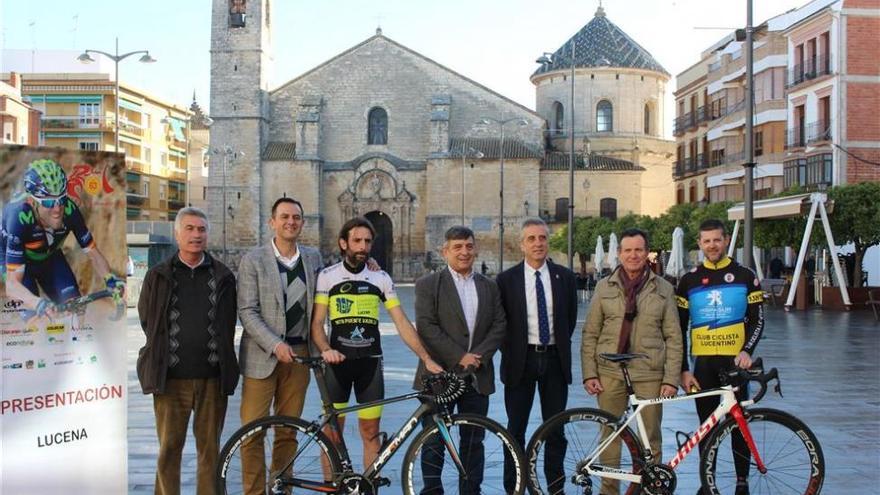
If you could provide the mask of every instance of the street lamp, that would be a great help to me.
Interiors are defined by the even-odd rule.
[[[568,268],[573,271],[573,262],[574,196],[574,166],[575,162],[574,125],[575,77],[576,60],[575,56],[576,52],[574,39],[572,37],[570,51],[571,55],[570,62],[570,66],[571,73],[569,78],[571,87],[570,92],[570,124],[569,135],[570,139],[569,162],[569,194],[568,203],[567,246]],[[535,61],[543,65],[552,65],[556,62],[559,63],[562,61],[555,61],[551,53],[545,52]]]
[[[504,234],[505,227],[504,222],[504,136],[505,138],[504,129],[505,125],[509,123],[515,123],[520,126],[524,126],[528,125],[528,121],[523,118],[516,117],[505,119],[498,119],[490,117],[483,117],[477,124],[483,126],[487,126],[493,123],[498,124],[500,131],[500,144],[499,148],[500,168],[500,173],[499,196],[500,201],[499,220],[499,265],[498,269],[499,273],[503,270]]]
[[[235,152],[231,146],[227,146],[222,149],[215,147],[212,151],[214,155],[222,154],[223,158],[222,177],[222,208],[221,212],[222,218],[222,250],[224,263],[228,263],[227,254],[227,223],[226,218],[228,213],[234,220],[234,214],[231,206],[227,206],[227,196],[226,192],[227,184],[227,164],[229,157],[235,158],[246,155],[242,151]]]
[[[465,225],[465,181],[466,159],[469,156],[473,158],[480,159],[484,157],[483,153],[477,150],[472,147],[468,147],[463,140],[459,153],[462,159],[461,176],[461,225]]]
[[[133,51],[119,55],[119,45],[117,36],[115,46],[115,54],[111,54],[100,50],[86,50],[76,58],[80,62],[86,64],[95,62],[95,59],[90,56],[91,53],[103,55],[114,61],[115,65],[115,138],[114,144],[116,152],[119,152],[119,62],[128,57],[138,54],[144,54],[140,57],[139,61],[143,63],[155,63],[157,60],[150,56],[149,51],[143,50]]]

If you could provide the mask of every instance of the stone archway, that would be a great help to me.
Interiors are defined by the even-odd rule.
[[[420,273],[421,260],[414,257],[412,246],[413,212],[415,205],[415,196],[407,190],[406,184],[399,177],[396,169],[391,163],[383,158],[374,156],[363,160],[356,170],[354,179],[338,199],[342,221],[357,215],[363,215],[373,221],[377,229],[377,236],[382,235],[388,238],[381,240],[383,253],[376,254],[380,248],[374,245],[373,253],[378,262],[381,255],[385,253],[385,261],[380,263],[389,274],[393,273],[402,279],[411,279]]]
[[[393,258],[394,248],[393,224],[391,218],[387,215],[380,211],[371,211],[364,216],[374,225],[376,231],[371,250],[371,255],[388,274],[393,276]]]

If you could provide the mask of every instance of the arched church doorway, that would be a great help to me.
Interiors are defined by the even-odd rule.
[[[380,211],[373,211],[364,215],[373,225],[376,230],[376,235],[373,241],[371,251],[371,255],[388,274],[393,276],[393,226],[389,216]]]

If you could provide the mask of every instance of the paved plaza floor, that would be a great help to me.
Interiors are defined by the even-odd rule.
[[[765,333],[756,354],[764,358],[765,366],[779,368],[784,399],[770,392],[760,406],[783,409],[797,416],[810,426],[821,442],[826,462],[826,477],[823,493],[834,495],[862,495],[880,492],[880,330],[880,326],[867,311],[838,312],[815,310],[787,313],[775,308],[767,308]],[[158,445],[156,437],[151,397],[142,395],[135,372],[136,356],[144,340],[134,309],[128,312],[129,393],[128,410],[129,494],[152,494]],[[389,320],[383,323],[383,345],[385,356],[386,396],[409,392],[417,360],[396,335]],[[675,431],[692,431],[698,422],[692,404],[685,403],[664,409],[663,433],[665,461],[675,452]],[[580,386],[580,331],[587,305],[582,303],[573,345],[575,381],[570,390],[569,406],[596,406],[595,399],[588,396]],[[406,402],[386,406],[381,429],[394,432],[416,407],[415,403]],[[694,453],[678,469],[679,493],[693,494],[698,486],[697,459]],[[189,437],[184,454],[182,480],[184,494],[195,494],[195,441]],[[400,468],[403,458],[402,450],[390,461],[385,475],[392,479],[392,486],[381,490],[383,494],[400,494]],[[240,391],[230,400],[224,433],[224,442],[239,426]],[[498,391],[491,402],[489,416],[504,424],[503,388],[499,381]],[[352,423],[347,429],[346,438],[357,466],[361,465],[359,436]],[[304,417],[311,419],[317,417],[320,401],[314,384],[309,390]],[[414,319],[412,286],[398,288],[405,312]],[[527,436],[541,423],[540,412],[534,408]]]

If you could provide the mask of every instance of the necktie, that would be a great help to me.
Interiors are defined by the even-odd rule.
[[[550,340],[550,328],[544,289],[540,271],[536,271],[535,274],[536,277],[535,282],[537,302],[538,313],[539,341],[541,345],[547,345]]]

